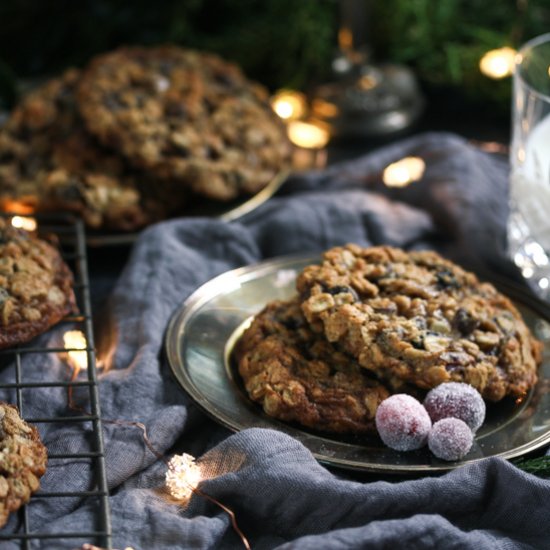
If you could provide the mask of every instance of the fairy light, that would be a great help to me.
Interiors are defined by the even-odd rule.
[[[320,149],[326,146],[329,140],[329,133],[328,129],[318,122],[292,121],[288,127],[288,135],[290,140],[297,146],[308,149]]]
[[[334,103],[321,98],[317,98],[312,101],[312,114],[317,117],[324,119],[328,119],[337,117],[340,113],[339,107]]]
[[[37,222],[35,218],[31,217],[21,216],[16,215],[11,218],[11,225],[16,228],[31,232],[36,230],[37,226]]]
[[[166,486],[172,496],[183,503],[187,503],[190,499],[194,491],[202,479],[201,468],[197,465],[193,456],[185,453],[181,455],[174,455],[168,463],[168,470],[166,474],[165,481]]]
[[[35,213],[35,208],[31,205],[24,202],[7,199],[3,199],[1,203],[2,210],[5,212],[21,215],[29,215]]]
[[[170,492],[173,498],[177,499],[182,504],[187,504],[193,494],[208,500],[217,506],[229,516],[232,527],[240,539],[245,550],[251,550],[250,542],[238,525],[234,511],[218,500],[200,490],[198,486],[203,478],[201,467],[195,462],[195,457],[188,454],[176,455],[169,461],[155,447],[148,436],[146,426],[141,422],[116,419],[107,419],[103,418],[101,423],[110,424],[122,427],[130,427],[139,428],[142,432],[143,440],[146,446],[157,459],[161,460],[169,467],[165,477],[165,485]],[[68,405],[73,410],[90,414],[80,407],[76,406],[69,397]],[[88,550],[96,550],[90,547]]]
[[[86,349],[87,345],[86,339],[82,331],[76,330],[69,330],[63,335],[64,347],[67,351],[67,360],[75,371],[75,377],[81,369],[87,368],[88,361]]]
[[[480,70],[484,75],[494,79],[500,79],[509,76],[513,73],[517,51],[509,47],[504,47],[502,48],[494,49],[487,52],[483,55],[479,63]]]
[[[271,104],[274,111],[279,117],[285,121],[299,119],[305,114],[306,108],[306,100],[304,94],[296,91],[288,90],[283,90],[275,94],[271,99]]]
[[[424,173],[425,169],[425,164],[424,160],[418,157],[407,157],[387,166],[383,173],[382,179],[386,186],[391,187],[404,187],[415,181],[420,180]]]
[[[132,427],[141,430],[144,444],[156,458],[163,461],[168,467],[165,479],[165,485],[173,498],[181,504],[187,504],[193,494],[212,502],[229,516],[232,527],[240,539],[245,550],[251,550],[248,539],[240,528],[233,510],[218,500],[201,491],[198,487],[203,478],[201,467],[195,462],[195,458],[189,454],[175,455],[169,462],[164,456],[154,445],[147,434],[147,427],[142,422],[102,418],[101,423],[110,424],[121,427]],[[80,370],[88,366],[87,355],[85,351],[87,346],[84,334],[77,330],[72,330],[65,333],[63,339],[68,363],[74,368],[71,380],[75,380]],[[91,413],[73,401],[72,388],[70,384],[67,389],[67,404],[70,409],[87,415]],[[84,545],[82,550],[97,550],[93,545]],[[123,550],[133,550],[130,546]]]

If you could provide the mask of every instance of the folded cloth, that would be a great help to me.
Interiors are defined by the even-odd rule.
[[[403,481],[350,480],[350,474],[321,466],[301,443],[275,430],[248,429],[234,435],[205,416],[174,380],[163,354],[163,339],[170,316],[198,286],[224,271],[279,255],[316,252],[352,241],[360,245],[387,244],[408,248],[433,248],[462,263],[481,267],[508,266],[504,254],[507,184],[507,162],[474,148],[461,138],[447,134],[426,134],[392,145],[353,161],[323,171],[294,176],[277,196],[239,222],[226,223],[210,219],[179,219],[152,226],[141,235],[112,295],[105,329],[117,342],[107,370],[100,378],[100,398],[103,417],[144,423],[155,450],[166,455],[186,452],[198,457],[208,474],[200,489],[235,512],[238,524],[254,548],[544,548],[550,539],[550,483],[524,473],[501,459],[488,459],[462,467],[446,475]],[[104,424],[108,484],[111,490],[113,541],[115,548],[155,549],[243,547],[227,513],[210,500],[194,495],[187,508],[170,503],[162,489],[166,465],[146,447],[140,429],[114,424]],[[93,510],[75,500],[62,509],[53,504],[45,508],[33,528],[54,533],[69,526],[74,531],[87,522]],[[427,167],[422,180],[402,189],[386,189],[380,181],[381,170],[389,163],[409,155],[424,157]],[[45,435],[45,444],[63,450],[79,447],[81,435],[65,426],[54,426]],[[47,485],[64,484],[79,490],[78,465],[67,464],[46,474]],[[53,407],[46,391],[32,403],[36,409]]]

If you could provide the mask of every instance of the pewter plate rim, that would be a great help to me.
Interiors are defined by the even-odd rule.
[[[227,222],[233,222],[241,219],[258,208],[276,194],[291,173],[291,170],[280,170],[270,181],[267,185],[254,195],[232,202],[229,208],[223,203],[210,202],[210,211],[195,213],[191,212],[187,212],[162,220],[166,221],[180,217],[185,218],[190,218],[202,215]],[[93,247],[126,246],[131,245],[136,241],[142,230],[127,233],[119,232],[95,231],[88,229],[86,236],[86,242],[88,246]]]
[[[508,459],[518,457],[550,443],[550,411],[546,429],[538,436],[518,445],[513,445],[493,453],[489,451],[481,456],[475,456],[456,462],[445,462],[432,458],[428,461],[422,458],[430,453],[426,450],[419,454],[418,463],[399,463],[400,457],[409,458],[414,455],[385,449],[393,458],[390,462],[378,459],[369,461],[369,441],[367,446],[330,435],[314,433],[267,416],[258,405],[251,402],[240,387],[229,362],[232,347],[254,312],[242,310],[240,319],[229,321],[231,325],[229,334],[207,351],[213,357],[207,357],[207,367],[222,385],[222,393],[212,399],[205,381],[193,372],[193,358],[188,356],[197,339],[190,330],[204,306],[209,306],[216,300],[240,291],[248,284],[261,284],[262,278],[271,276],[277,272],[287,270],[297,271],[319,259],[314,256],[295,255],[276,258],[225,272],[202,285],[194,292],[176,309],[168,325],[165,337],[166,355],[173,374],[181,386],[200,408],[219,423],[234,432],[249,428],[256,427],[279,430],[297,439],[309,449],[317,460],[326,465],[345,469],[376,473],[407,474],[441,473],[492,456]],[[520,404],[502,418],[496,417],[496,424],[475,436],[482,446],[484,439],[494,438],[511,423],[521,423],[521,417],[535,401],[533,397],[538,386],[550,382],[550,339],[545,346],[548,352],[539,373],[541,378],[536,386]],[[550,323],[550,307],[507,280],[490,280],[520,307],[534,315],[534,319]],[[347,457],[352,449],[355,453],[356,448],[364,452],[360,459]],[[272,298],[267,292],[262,303],[257,303],[257,312]],[[224,316],[224,308],[211,310],[217,315]]]

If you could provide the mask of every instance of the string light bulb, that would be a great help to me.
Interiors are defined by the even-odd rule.
[[[69,330],[63,334],[64,348],[69,351],[66,352],[68,361],[75,371],[75,376],[82,369],[88,368],[87,367],[88,362],[86,349],[87,345],[86,339],[82,331],[76,330]]]
[[[424,160],[418,157],[406,157],[387,166],[383,173],[382,179],[386,186],[391,187],[405,187],[411,183],[420,180],[424,173],[425,169],[425,164]]]
[[[318,122],[308,121],[292,121],[288,127],[288,136],[292,143],[300,147],[308,149],[320,149],[326,146],[330,137],[328,129]]]
[[[500,79],[509,76],[513,73],[514,69],[517,52],[514,48],[507,47],[494,49],[487,52],[483,55],[479,63],[480,70],[484,75],[494,79]]]
[[[202,479],[202,475],[200,467],[196,463],[194,457],[185,453],[181,455],[174,455],[168,463],[168,469],[165,479],[165,484],[171,495],[176,499],[186,504],[190,499],[194,491]]]
[[[37,223],[35,218],[31,217],[21,216],[13,216],[11,219],[11,225],[16,228],[25,230],[30,232],[35,231],[37,227]]]
[[[306,100],[304,94],[291,90],[281,90],[271,98],[271,104],[274,111],[280,118],[286,121],[299,119],[305,114],[306,108]]]

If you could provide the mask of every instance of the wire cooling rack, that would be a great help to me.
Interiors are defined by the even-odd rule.
[[[0,532],[0,548],[10,540],[10,548],[32,549],[37,548],[81,548],[84,542],[112,550],[112,536],[98,390],[96,364],[84,227],[81,220],[68,216],[41,216],[37,218],[39,236],[56,239],[63,257],[74,273],[75,283],[74,287],[79,313],[65,318],[50,332],[54,335],[39,337],[27,344],[7,350],[0,350],[0,369],[3,377],[0,384],[1,399],[17,405],[23,418],[37,427],[41,435],[50,427],[61,425],[71,430],[71,435],[82,431],[82,449],[58,452],[48,450],[48,469],[42,480],[40,490],[33,494],[29,503],[11,516],[7,524]],[[85,336],[87,365],[74,380],[64,358],[67,350],[57,336],[67,330],[80,330]],[[82,517],[78,523],[78,531],[69,529],[58,532],[48,528],[44,510],[59,509],[71,510],[77,507],[87,509],[86,520],[89,524],[84,529]],[[41,391],[56,392],[61,401],[58,410],[62,412],[53,416],[29,416],[27,412],[31,407],[34,393]],[[85,491],[64,490],[63,486],[49,486],[48,477],[49,468],[62,470],[69,463],[78,470],[79,483],[87,487]],[[48,370],[38,379],[25,370],[25,362],[38,360],[58,366]],[[69,405],[69,392],[78,392],[79,409],[72,409]]]

